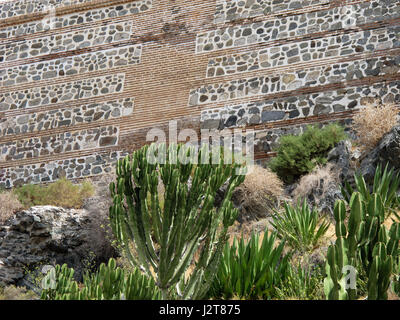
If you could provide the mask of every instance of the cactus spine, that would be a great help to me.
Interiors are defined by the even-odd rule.
[[[154,278],[157,285],[161,290],[163,299],[175,297],[182,299],[200,298],[206,294],[217,270],[225,242],[228,227],[232,225],[238,213],[230,201],[234,188],[243,181],[244,176],[234,174],[239,165],[225,165],[221,157],[218,164],[211,164],[213,159],[207,147],[203,146],[196,157],[196,163],[208,163],[196,165],[192,162],[185,164],[177,160],[177,155],[186,155],[193,154],[193,148],[183,145],[171,144],[168,149],[165,144],[146,146],[121,160],[117,163],[117,182],[110,185],[113,201],[110,211],[111,226],[118,240],[123,246],[132,265],[139,267],[149,276]],[[226,182],[227,188],[221,206],[215,210],[214,205],[216,193]],[[165,155],[165,162],[153,164],[147,158],[148,154],[160,156]],[[190,276],[185,279],[185,273],[192,262],[196,265]],[[158,187],[161,182],[165,189],[163,196],[159,194]],[[199,258],[194,263],[193,256],[199,250]]]

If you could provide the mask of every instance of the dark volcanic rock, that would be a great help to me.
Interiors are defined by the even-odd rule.
[[[39,269],[45,265],[66,264],[70,267],[74,268],[79,279],[85,266],[84,264],[88,257],[92,246],[91,223],[91,219],[85,210],[72,210],[49,206],[38,206],[19,212],[12,218],[6,221],[4,225],[0,226],[0,284],[26,284],[26,279],[25,270],[34,270],[37,266]]]
[[[355,171],[351,167],[350,163],[351,157],[351,142],[347,140],[338,143],[335,148],[332,149],[328,154],[327,158],[328,162],[334,164],[337,170],[339,170],[339,178],[342,183],[347,180],[351,180]]]
[[[400,125],[396,125],[390,132],[385,135],[379,143],[361,162],[359,171],[364,177],[368,181],[373,181],[374,176],[377,165],[381,163],[383,167],[388,164],[390,168],[393,168],[397,170],[400,169]]]

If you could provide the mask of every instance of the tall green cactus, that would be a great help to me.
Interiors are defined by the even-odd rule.
[[[400,297],[400,257],[396,259],[398,260],[396,262],[395,260],[394,266],[396,274],[394,277],[392,285],[392,289],[395,294],[399,297]]]
[[[182,299],[202,298],[206,294],[218,268],[224,245],[226,241],[228,227],[232,225],[238,214],[231,201],[232,192],[244,179],[244,175],[237,175],[235,170],[240,168],[237,164],[225,165],[221,156],[217,164],[213,164],[213,156],[204,145],[195,157],[197,165],[193,162],[185,163],[177,160],[177,155],[186,155],[193,154],[193,147],[172,144],[167,148],[165,144],[158,145],[152,144],[134,152],[132,156],[128,156],[117,163],[117,182],[110,185],[114,204],[110,208],[110,219],[113,232],[124,248],[128,258],[132,265],[140,267],[148,276],[153,277],[157,285],[161,290],[163,299],[175,297]],[[219,208],[213,208],[217,192],[225,183],[227,187],[224,198]],[[161,159],[165,155],[164,163],[152,163],[147,156],[155,155]],[[163,184],[165,190],[163,194],[159,194],[158,185]],[[193,270],[189,276],[187,272],[190,264],[194,264]],[[197,251],[198,257],[193,259]]]
[[[368,300],[387,300],[388,296],[387,293],[390,283],[390,279],[392,274],[392,270],[393,260],[392,256],[387,254],[387,252],[385,244],[379,241],[375,246],[373,250],[373,259],[370,268],[369,272],[368,285]]]
[[[42,281],[42,287],[43,289],[41,295],[41,300],[65,300],[66,297],[72,293],[76,294],[79,290],[78,291],[78,286],[73,277],[74,275],[74,270],[70,268],[69,269],[65,263],[63,266],[57,265],[56,268],[52,268],[46,275]]]
[[[345,300],[349,299],[348,289],[346,291],[346,283],[345,278],[343,272],[343,267],[348,265],[348,242],[342,237],[337,239],[336,243],[328,248],[326,268],[326,277],[324,280],[324,288],[325,294],[327,299],[332,300]]]
[[[387,299],[387,291],[389,287],[392,274],[393,259],[396,259],[399,255],[400,224],[394,222],[389,232],[383,224],[385,219],[385,207],[380,195],[373,193],[367,201],[359,192],[354,192],[349,200],[350,212],[347,220],[346,207],[345,202],[340,200],[336,202],[334,210],[336,225],[336,234],[337,238],[336,243],[329,247],[326,265],[325,292],[327,299],[356,299],[356,290],[345,287],[343,271],[343,267],[347,265],[359,270],[361,268],[368,277],[368,299]]]
[[[400,185],[400,173],[396,173],[393,168],[389,170],[389,164],[387,164],[383,170],[380,164],[379,164],[376,169],[373,183],[370,190],[363,176],[359,175],[354,175],[356,190],[352,188],[350,184],[346,181],[344,186],[341,187],[341,193],[348,204],[352,195],[356,191],[360,193],[364,202],[368,202],[374,194],[380,195],[386,214],[388,215],[392,213],[397,214],[395,209],[399,207],[399,197],[396,195]]]

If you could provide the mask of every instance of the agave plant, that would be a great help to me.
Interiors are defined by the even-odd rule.
[[[285,255],[283,252],[284,246],[284,241],[277,246],[275,246],[277,236],[275,232],[270,235],[266,231],[260,247],[260,238],[259,234],[253,234],[246,244],[242,236],[239,242],[235,237],[232,245],[226,244],[224,250],[221,263],[218,271],[209,291],[209,297],[216,298],[223,298],[228,299],[234,297],[249,299],[259,298],[264,299],[268,299],[276,297],[276,289],[283,280],[288,275],[289,267],[289,254]]]
[[[384,206],[387,213],[394,213],[399,218],[398,214],[396,213],[395,209],[399,207],[399,198],[396,194],[400,184],[400,178],[399,173],[395,173],[393,168],[388,171],[388,163],[383,171],[381,165],[379,164],[376,169],[373,184],[371,189],[369,189],[362,175],[354,175],[355,180],[356,190],[353,189],[347,181],[346,181],[344,186],[341,187],[341,191],[344,198],[347,203],[350,203],[351,196],[355,192],[359,192],[363,201],[367,203],[371,200],[374,194],[379,195],[382,200]]]
[[[96,273],[84,275],[83,284],[78,284],[74,279],[74,270],[65,264],[62,266],[57,265],[56,268],[50,270],[43,280],[43,290],[41,296],[41,300],[137,300],[157,300],[161,298],[161,294],[152,278],[148,277],[137,269],[130,272],[117,267],[115,259],[110,259],[107,265],[102,263],[99,269]]]
[[[286,240],[289,246],[301,252],[306,252],[312,250],[328,230],[330,223],[325,219],[320,217],[319,213],[314,209],[310,209],[305,199],[304,199],[303,203],[298,202],[296,206],[292,206],[285,202],[284,207],[284,212],[280,213],[276,211],[271,224],[276,229],[278,237]]]

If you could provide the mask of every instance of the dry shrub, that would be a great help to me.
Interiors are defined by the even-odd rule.
[[[13,192],[7,191],[5,191],[0,193],[0,223],[2,223],[13,216],[18,211],[23,209],[23,206],[18,199],[18,198]]]
[[[296,203],[300,200],[301,201],[305,198],[309,198],[310,195],[312,195],[317,203],[315,204],[319,205],[320,200],[325,197],[329,189],[333,184],[335,185],[339,184],[340,180],[339,176],[339,172],[333,164],[329,163],[325,166],[321,167],[317,167],[310,173],[302,177],[296,187],[293,191],[293,202]]]
[[[3,288],[0,288],[0,300],[38,300],[39,298],[34,292],[29,290],[24,287],[17,287],[13,285],[8,286]]]
[[[66,208],[74,208],[78,209],[82,207],[85,200],[94,194],[94,188],[90,181],[86,180],[79,184],[74,184],[65,177],[57,181],[46,186],[30,184],[28,185],[24,185],[16,189],[15,192],[18,196],[18,198],[25,208],[28,208],[33,206],[50,205]]]
[[[284,193],[283,183],[276,174],[269,169],[262,168],[261,166],[252,166],[243,183],[238,187],[236,189],[233,196],[233,200],[236,205],[239,206],[243,220],[264,218],[268,211],[277,207]]]
[[[371,104],[367,104],[365,108],[361,109],[353,118],[353,128],[357,135],[360,146],[360,151],[365,152],[374,148],[386,133],[387,133],[397,124],[398,118],[399,110],[394,104],[382,104],[375,106]]]

